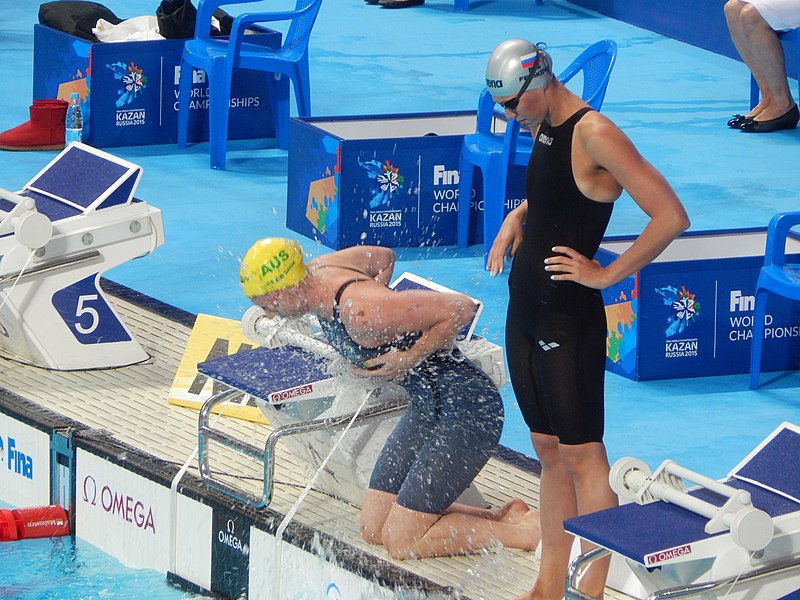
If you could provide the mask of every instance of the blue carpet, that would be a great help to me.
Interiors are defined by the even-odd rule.
[[[510,36],[546,41],[558,72],[588,44],[609,37],[619,44],[619,57],[602,111],[624,129],[648,160],[664,173],[687,207],[694,231],[766,225],[775,212],[798,209],[797,178],[800,165],[800,130],[764,136],[749,136],[725,127],[728,115],[745,110],[749,93],[748,71],[741,63],[554,0],[536,8],[531,0],[481,0],[468,13],[456,13],[448,0],[429,0],[420,8],[392,11],[365,4],[362,0],[326,0],[312,36],[312,108],[315,115],[352,115],[475,109],[487,55],[498,42]],[[137,195],[163,210],[167,243],[154,254],[110,271],[109,278],[186,310],[237,319],[248,306],[237,284],[238,260],[253,240],[269,235],[293,235],[285,228],[287,155],[270,140],[231,142],[227,172],[210,171],[206,144],[197,144],[182,152],[172,145],[116,148],[110,151],[145,168]],[[667,457],[714,477],[721,477],[782,421],[800,422],[800,374],[767,374],[762,390],[749,392],[745,375],[636,383],[611,374],[607,376],[607,443],[611,460],[631,454],[655,467]],[[483,299],[487,303],[478,332],[502,345],[506,294],[505,278],[490,280],[482,270],[479,247],[460,252],[457,248],[400,250],[399,271],[408,270]],[[33,24],[37,22],[38,2],[14,2],[0,12],[0,131],[26,121],[32,96]],[[17,191],[53,157],[53,152],[0,153],[0,186]],[[502,390],[508,410],[502,443],[530,455],[528,433],[518,413],[510,386]],[[609,231],[610,235],[636,234],[642,229],[647,219],[628,197],[618,201]],[[104,3],[122,18],[153,13],[158,2],[139,0],[110,0]],[[316,254],[328,251],[306,240],[305,251]],[[275,0],[269,10],[278,10],[287,0]]]

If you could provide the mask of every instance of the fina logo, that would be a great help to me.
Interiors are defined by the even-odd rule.
[[[32,480],[34,473],[34,463],[32,458],[17,448],[15,439],[11,437],[7,437],[6,443],[0,436],[0,463],[4,462],[6,455],[6,444],[8,449],[8,453],[7,470],[11,471],[27,479]]]
[[[341,592],[338,587],[335,583],[330,583],[327,588],[326,593],[326,598],[333,600],[342,600],[342,596]]]

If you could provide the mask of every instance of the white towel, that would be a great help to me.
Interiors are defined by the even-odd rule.
[[[96,26],[92,30],[93,32],[101,42],[116,42],[161,40],[166,39],[158,32],[158,22],[156,16],[138,16],[121,22],[115,25],[103,19],[98,20]]]

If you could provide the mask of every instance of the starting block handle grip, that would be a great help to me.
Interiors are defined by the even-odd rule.
[[[747,492],[733,488],[720,482],[684,467],[674,462],[670,461],[665,464],[665,469],[670,473],[681,478],[695,483],[709,490],[727,498],[738,496],[741,501],[743,494],[747,494],[747,499],[749,503],[749,495]]]
[[[242,329],[245,336],[260,344],[273,345],[277,339],[279,343],[293,345],[325,358],[333,359],[338,356],[336,350],[327,343],[295,329],[292,319],[285,318],[276,316],[272,318],[268,317],[261,307],[253,306],[246,311],[242,318]]]
[[[649,484],[648,489],[653,496],[657,498],[679,506],[704,517],[710,519],[716,514],[717,508],[713,505],[705,501],[690,495],[685,492],[677,490],[666,484],[659,481],[653,481]]]
[[[3,188],[0,188],[0,198],[8,201],[18,205],[21,204],[26,205],[30,204],[29,209],[36,205],[32,198],[27,198]],[[0,214],[8,214],[3,211],[0,211]]]

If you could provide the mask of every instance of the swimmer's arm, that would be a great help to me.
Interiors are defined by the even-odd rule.
[[[630,247],[606,268],[609,286],[638,271],[660,255],[677,236],[689,227],[690,222],[683,206],[672,188],[661,173],[641,155],[621,130],[613,126],[615,131],[611,138],[612,148],[599,149],[604,143],[595,135],[589,145],[592,157],[604,168],[609,171],[650,219],[646,227]]]
[[[619,128],[605,117],[594,119],[581,128],[582,135],[579,142],[593,161],[601,168],[607,170],[650,218],[649,223],[630,247],[605,268],[596,261],[581,255],[572,249],[564,246],[557,246],[552,249],[561,255],[548,258],[546,270],[551,271],[553,280],[571,280],[596,289],[604,289],[640,270],[661,254],[672,241],[690,225],[689,219],[677,195],[660,172],[641,155],[630,140]]]
[[[504,261],[506,256],[513,257],[522,241],[523,237],[523,226],[526,222],[528,206],[526,199],[510,212],[505,218],[488,254],[486,268],[493,277],[504,271]]]
[[[395,254],[392,249],[380,246],[355,246],[338,251],[337,255],[351,266],[360,270],[377,281],[385,285],[388,285],[392,277],[395,261]]]

